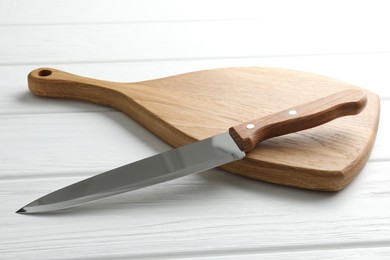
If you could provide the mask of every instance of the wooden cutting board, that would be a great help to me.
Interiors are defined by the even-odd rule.
[[[121,83],[104,81],[82,77],[49,68],[40,68],[31,72],[28,77],[29,88],[33,93],[41,96],[79,99],[113,107],[122,111],[171,145],[177,147],[227,131],[229,127],[261,117],[347,89],[358,87],[327,77],[303,72],[273,68],[227,68],[200,71],[159,79],[133,83]],[[221,166],[225,170],[244,176],[273,183],[315,190],[336,191],[346,186],[359,172],[367,161],[375,139],[379,120],[380,101],[377,95],[366,90],[368,101],[366,108],[359,115],[340,118],[318,127],[264,141],[248,154],[245,159]]]

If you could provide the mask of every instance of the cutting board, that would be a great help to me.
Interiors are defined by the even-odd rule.
[[[332,78],[304,72],[275,68],[251,68],[228,68],[199,71],[153,80],[131,83],[112,82],[82,77],[50,68],[36,69],[29,74],[28,81],[31,92],[41,96],[78,99],[113,107],[122,111],[171,145],[177,147],[227,131],[229,127],[327,96],[343,90],[358,87]],[[335,191],[342,189],[359,173],[367,161],[375,139],[379,120],[380,101],[377,95],[364,89],[368,99],[367,106],[359,115],[340,118],[321,126],[295,133],[270,139],[259,144],[245,159],[221,166],[224,170],[247,177],[278,184],[314,190]]]

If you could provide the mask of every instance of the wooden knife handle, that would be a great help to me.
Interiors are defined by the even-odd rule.
[[[265,140],[270,138],[287,134],[315,127],[340,117],[350,115],[354,115],[360,113],[366,105],[367,101],[366,95],[362,90],[356,89],[350,89],[304,104],[261,118],[232,127],[228,130],[230,134],[242,151],[248,152],[252,151],[256,145]]]

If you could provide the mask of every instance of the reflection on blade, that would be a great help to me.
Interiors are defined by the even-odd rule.
[[[91,201],[140,188],[173,179],[193,173],[200,172],[209,169],[243,158],[246,154],[240,150],[227,132],[201,141],[159,154],[100,174],[71,185],[44,196],[20,209],[17,213],[34,213],[52,211],[70,207]]]

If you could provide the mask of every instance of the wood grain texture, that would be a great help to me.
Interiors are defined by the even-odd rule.
[[[43,96],[80,99],[114,107],[124,112],[170,144],[176,147],[226,131],[231,126],[279,111],[303,103],[343,90],[356,87],[329,78],[307,73],[278,69],[254,68],[237,68],[201,71],[155,80],[133,83],[118,83],[86,78],[48,68],[33,70],[29,75],[29,88],[35,94]],[[321,128],[266,142],[247,155],[245,159],[221,167],[234,173],[253,178],[280,184],[310,189],[329,190],[338,190],[346,186],[361,169],[368,158],[375,138],[379,117],[379,99],[374,93],[366,92],[368,96],[368,107],[361,115],[351,118],[341,119]]]

